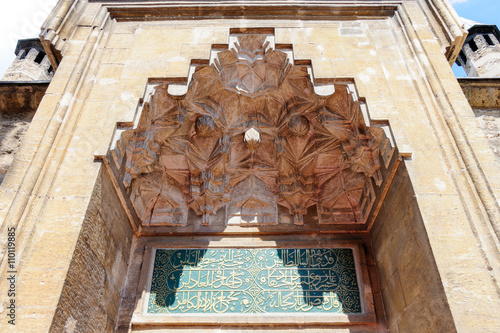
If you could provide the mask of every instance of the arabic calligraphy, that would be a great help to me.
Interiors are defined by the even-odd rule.
[[[361,304],[352,249],[210,249],[206,250],[194,249],[157,249],[154,264],[147,312],[152,314],[181,313],[282,313],[292,312],[307,313],[361,313]]]

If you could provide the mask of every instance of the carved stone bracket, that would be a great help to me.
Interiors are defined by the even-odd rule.
[[[334,84],[335,92],[328,96],[317,95],[306,66],[292,65],[284,52],[271,48],[266,34],[238,34],[233,48],[219,52],[213,64],[197,66],[186,94],[180,97],[168,94],[168,84],[156,86],[149,102],[145,103],[137,127],[123,132],[113,153],[117,173],[132,207],[143,225],[185,226],[188,222],[188,210],[202,217],[202,225],[209,225],[220,210],[225,210],[226,224],[271,225],[283,220],[280,215],[288,215],[295,225],[302,225],[306,214],[314,212],[320,224],[366,223],[372,211],[385,176],[381,170],[390,163],[394,151],[381,128],[366,126],[359,102],[346,84]]]

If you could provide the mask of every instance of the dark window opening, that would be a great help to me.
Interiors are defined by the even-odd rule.
[[[28,53],[29,52],[25,49],[21,51],[20,58],[21,60],[25,59]]]
[[[50,74],[54,72],[54,70],[52,66],[50,66],[48,70],[49,75]]]
[[[472,39],[470,40],[469,40],[468,44],[471,48],[473,52],[475,52],[479,49],[478,48],[474,40]]]
[[[495,45],[493,41],[489,35],[488,34],[484,34],[486,35],[483,35],[488,45],[492,46]]]
[[[464,66],[465,64],[466,66],[467,61],[466,54],[465,56],[464,52],[461,51],[459,55],[461,60]]]
[[[43,52],[39,52],[34,61],[39,64],[42,62],[46,54]]]

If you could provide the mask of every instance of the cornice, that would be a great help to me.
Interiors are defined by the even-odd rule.
[[[439,31],[438,36],[445,50],[445,54],[450,64],[454,62],[468,33],[462,27],[458,16],[448,0],[357,0],[349,1],[345,0],[287,1],[274,0],[244,1],[225,0],[209,1],[189,0],[179,1],[157,0],[149,1],[133,0],[60,0],[43,25],[40,38],[54,68],[56,69],[62,57],[62,51],[66,40],[78,23],[78,18],[87,5],[99,5],[102,9],[101,14],[108,13],[110,18],[119,21],[151,21],[176,20],[231,19],[257,19],[340,20],[380,19],[394,16],[402,5],[417,3],[422,7],[433,27]]]
[[[344,19],[383,18],[392,16],[402,1],[358,1],[354,2],[350,1],[226,1],[150,1],[146,2],[130,1],[109,1],[92,0],[88,2],[100,3],[107,8],[112,18],[118,21],[140,21],[173,20],[226,19],[236,18],[257,19],[286,19],[319,20]]]

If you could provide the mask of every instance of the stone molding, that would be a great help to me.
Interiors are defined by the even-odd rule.
[[[429,17],[432,23],[432,16],[447,40],[441,42],[446,50],[445,55],[451,67],[459,54],[467,36],[467,32],[463,27],[460,18],[448,0],[421,0],[420,2],[426,1],[432,13]]]
[[[456,192],[461,202],[467,218],[468,224],[475,238],[485,264],[490,270],[490,283],[499,289],[498,278],[500,274],[500,259],[498,255],[500,248],[500,209],[497,191],[490,182],[491,175],[483,170],[480,158],[470,144],[470,133],[464,126],[464,117],[457,105],[453,103],[447,95],[446,86],[441,82],[439,73],[428,61],[429,55],[419,34],[412,26],[409,13],[405,9],[397,12],[398,20],[405,33],[405,38],[400,41],[410,45],[411,54],[417,61],[416,65],[425,76],[416,79],[419,90],[431,98],[431,103],[425,107],[430,109],[426,115],[438,140],[440,153],[445,157],[447,171],[451,178]],[[438,268],[443,277],[454,268],[448,266],[438,254],[436,258]],[[449,299],[451,312],[459,317],[463,310],[459,304],[462,300]],[[435,253],[439,253],[439,236],[430,234],[430,243]],[[455,292],[444,279],[443,285],[448,296]],[[463,317],[456,322],[457,327],[466,327],[469,322]],[[431,231],[435,227],[426,225]],[[474,115],[469,107],[469,115]],[[457,82],[450,83],[459,86]],[[430,110],[441,110],[436,112]]]
[[[100,3],[108,9],[112,18],[118,21],[150,21],[159,20],[226,19],[231,18],[264,19],[268,18],[279,19],[299,19],[314,20],[383,18],[393,16],[401,1],[386,1],[382,4],[371,1],[353,3],[344,1],[295,1],[291,3],[286,1],[258,1],[238,2],[232,1],[210,2],[191,1],[185,2],[166,1],[138,2],[102,1],[97,0],[89,2]]]
[[[43,109],[47,113],[48,120],[42,134],[28,146],[23,144],[13,163],[17,161],[19,154],[24,154],[23,163],[16,164],[16,173],[9,172],[2,184],[2,203],[4,204],[2,212],[2,228],[14,227],[18,230],[16,243],[22,251],[18,252],[19,258],[27,258],[30,250],[35,246],[34,235],[47,204],[52,198],[47,195],[52,188],[54,179],[59,175],[59,167],[64,159],[66,152],[56,148],[69,146],[78,120],[82,110],[82,104],[77,102],[87,98],[93,84],[83,85],[98,67],[93,60],[99,57],[98,47],[103,40],[102,26],[92,28],[87,35],[79,58],[73,62],[65,85],[59,92],[60,100],[53,109]],[[54,270],[52,274],[56,276],[69,267],[72,257],[68,255],[62,268]],[[6,275],[7,267],[6,252],[2,251],[0,255],[2,273]],[[21,272],[29,270],[24,260],[19,260],[18,270]],[[27,329],[28,319],[25,323],[21,322],[16,328],[20,330]],[[82,203],[82,207],[88,205],[90,194],[88,198],[79,198]],[[62,287],[65,279],[57,278],[58,282],[55,288]],[[43,318],[47,321],[48,316],[52,317],[56,307],[50,309],[51,313]],[[5,291],[6,284],[0,284],[1,290]],[[42,101],[42,105],[50,93],[47,93]],[[67,237],[67,241],[72,242],[77,240]],[[7,329],[3,322],[0,327]]]
[[[93,28],[98,28],[102,29],[104,24],[108,21],[109,14],[106,9],[99,6],[98,11],[91,7],[86,0],[60,0],[42,26],[39,37],[53,68],[57,69],[62,59],[64,53],[66,40],[70,38],[77,26],[87,26]],[[90,12],[87,15],[86,11]]]

